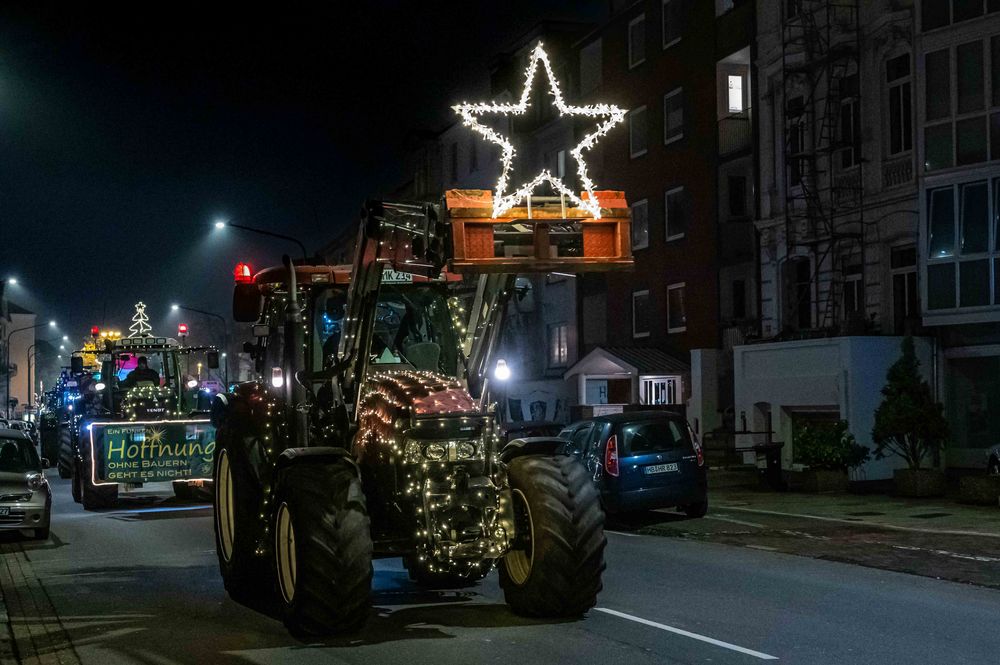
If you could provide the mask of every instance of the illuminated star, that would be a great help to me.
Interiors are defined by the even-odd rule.
[[[164,429],[150,428],[149,433],[147,440],[151,445],[158,445],[162,441],[164,434]]]
[[[572,106],[565,103],[547,55],[540,42],[532,52],[526,72],[526,81],[520,100],[516,103],[465,103],[451,107],[461,116],[465,125],[502,149],[502,171],[495,190],[492,218],[496,218],[525,199],[540,184],[547,182],[557,191],[571,200],[575,206],[588,210],[595,219],[600,217],[600,203],[594,194],[594,184],[590,179],[581,153],[592,148],[596,141],[624,119],[626,111],[616,106],[605,104],[582,106]],[[587,196],[587,200],[582,200],[548,169],[544,169],[531,180],[524,183],[511,193],[507,193],[515,150],[509,139],[478,120],[478,116],[486,114],[522,115],[528,109],[531,87],[540,62],[549,80],[553,101],[561,116],[574,115],[605,119],[599,122],[595,130],[585,136],[570,152],[577,165],[577,174]]]

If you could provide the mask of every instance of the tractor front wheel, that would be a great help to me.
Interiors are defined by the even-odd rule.
[[[575,617],[583,614],[596,604],[597,593],[602,589],[602,573],[605,567],[603,554],[605,549],[604,518],[599,495],[582,464],[568,456],[524,456],[513,460],[508,470],[515,515],[515,538],[511,549],[500,562],[500,583],[507,602],[516,614],[535,617]]]
[[[293,634],[319,635],[356,631],[366,622],[371,603],[372,563],[372,544],[369,519],[361,483],[353,466],[344,462],[293,465],[280,473],[275,492],[273,526],[276,571],[285,624]]]

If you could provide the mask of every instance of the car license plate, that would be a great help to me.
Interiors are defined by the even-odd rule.
[[[678,471],[678,467],[677,463],[671,463],[665,464],[652,465],[644,467],[644,473],[648,475],[672,472]]]
[[[10,512],[10,508],[8,507],[0,507],[0,516],[9,516]]]

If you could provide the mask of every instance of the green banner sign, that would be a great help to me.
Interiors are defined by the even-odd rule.
[[[99,481],[124,483],[155,482],[212,477],[215,445],[215,428],[207,421],[163,421],[152,423],[92,423],[93,452]]]

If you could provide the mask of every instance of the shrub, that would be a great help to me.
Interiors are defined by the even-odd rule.
[[[919,470],[924,458],[942,448],[949,435],[942,405],[934,401],[929,384],[921,378],[919,371],[920,363],[916,357],[912,337],[905,337],[902,344],[902,356],[888,369],[886,386],[881,390],[884,397],[875,414],[875,422],[872,433],[876,458],[881,459],[889,455],[897,455],[905,460],[911,470]]]
[[[859,466],[868,460],[870,455],[867,447],[857,444],[854,437],[849,431],[847,422],[842,420],[829,424],[809,424],[797,429],[794,438],[794,452],[796,460],[812,469],[845,470]]]

